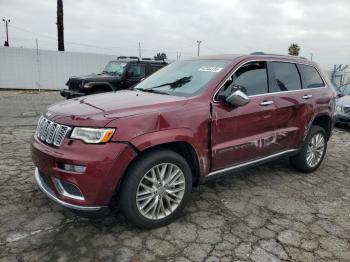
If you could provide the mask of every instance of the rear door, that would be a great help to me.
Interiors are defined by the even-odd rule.
[[[273,121],[275,125],[276,135],[274,143],[274,151],[283,151],[296,148],[299,142],[299,133],[307,129],[307,125],[310,121],[313,114],[312,103],[310,103],[313,97],[308,97],[306,92],[302,89],[302,82],[301,75],[296,64],[289,62],[284,62],[275,61],[269,62],[269,66],[273,80],[270,88],[270,92],[273,97],[276,104],[276,109],[273,117]]]
[[[268,75],[266,62],[262,61],[250,62],[244,64],[224,83],[215,97],[212,106],[211,140],[212,154],[212,169],[213,171],[263,157],[271,154],[272,145],[271,143],[274,136],[274,124],[272,120],[273,113],[275,106],[273,98],[268,92]],[[240,107],[235,107],[219,100],[218,96],[233,85],[237,85],[250,97],[250,101],[247,105]]]
[[[304,123],[305,126],[311,123],[316,114],[322,115],[323,114],[328,114],[332,105],[332,97],[330,88],[328,88],[325,82],[322,78],[320,73],[314,66],[310,65],[302,64],[297,64],[298,68],[301,74],[303,85],[302,97],[308,104],[308,109],[311,111],[307,114],[308,118],[303,121],[308,121]],[[298,135],[301,137],[298,139],[302,139],[308,129]]]
[[[126,87],[131,87],[138,83],[144,78],[146,77],[146,66],[145,64],[137,63],[130,63],[127,69],[127,78],[125,82]]]

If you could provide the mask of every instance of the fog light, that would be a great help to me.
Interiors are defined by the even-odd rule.
[[[342,111],[342,107],[341,106],[337,106],[336,109],[339,113],[340,112]]]
[[[63,164],[62,163],[61,168],[67,171],[80,173],[84,173],[86,169],[86,166],[78,165],[67,164]]]

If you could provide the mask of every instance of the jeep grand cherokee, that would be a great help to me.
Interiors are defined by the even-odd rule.
[[[303,172],[313,172],[319,167],[325,155],[327,146],[333,128],[336,92],[330,87],[329,82],[315,63],[297,57],[262,54],[254,55],[225,55],[182,60],[165,67],[138,84],[134,89],[69,100],[49,107],[47,112],[40,117],[37,130],[31,142],[32,158],[35,164],[35,178],[42,191],[51,199],[68,208],[94,212],[108,209],[111,205],[112,196],[116,196],[122,211],[128,219],[138,226],[148,228],[160,227],[169,223],[178,217],[188,201],[192,187],[209,179],[263,163],[281,157],[290,157],[292,166]]]

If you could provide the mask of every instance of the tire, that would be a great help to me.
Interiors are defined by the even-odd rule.
[[[306,138],[304,142],[303,148],[301,149],[297,155],[290,157],[290,161],[293,167],[300,171],[305,173],[309,173],[315,171],[321,164],[325,155],[327,147],[327,136],[325,130],[321,127],[316,125],[311,127],[309,133]],[[323,147],[319,150],[315,150],[315,146],[312,150],[313,142],[319,141],[320,144],[323,139]],[[313,153],[308,153],[308,149],[310,149]],[[311,154],[314,154],[315,158],[312,158]],[[320,145],[316,148],[320,148],[321,143]],[[308,162],[308,156],[310,157]]]
[[[160,149],[144,153],[138,158],[125,175],[126,176],[120,188],[119,203],[122,212],[126,217],[130,221],[137,226],[143,228],[155,228],[165,226],[178,218],[189,199],[192,187],[192,175],[190,167],[184,158],[175,152],[165,149]],[[164,170],[163,180],[159,179]],[[178,197],[177,203],[173,200],[177,199],[175,195]]]

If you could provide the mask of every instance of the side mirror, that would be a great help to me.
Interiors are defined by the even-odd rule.
[[[341,93],[337,93],[337,97],[340,98],[344,96],[345,96],[345,95]]]
[[[249,98],[245,93],[240,90],[237,90],[233,92],[233,93],[226,97],[225,101],[229,104],[235,106],[243,106],[249,103],[250,99]]]

